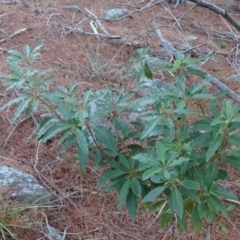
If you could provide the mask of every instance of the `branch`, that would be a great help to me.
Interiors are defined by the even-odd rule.
[[[240,96],[237,94],[227,86],[218,79],[216,78],[210,78],[210,75],[205,72],[210,79],[210,83],[219,89],[227,92],[226,95],[233,100],[239,103],[240,103]],[[178,51],[162,34],[160,30],[155,22],[152,22],[153,25],[157,34],[160,39],[162,45],[165,49],[170,57],[172,58],[174,53],[178,52]],[[195,0],[197,1],[199,0]]]
[[[227,11],[215,5],[210,3],[203,0],[189,0],[197,5],[201,7],[206,8],[212,11],[217,14],[219,14],[223,17],[229,22],[239,31],[240,31],[240,22],[239,22],[230,15],[229,14]]]

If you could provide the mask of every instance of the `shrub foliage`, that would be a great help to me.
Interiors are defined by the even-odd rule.
[[[240,124],[240,104],[233,104],[227,100],[219,100],[225,93],[210,94],[206,91],[210,78],[198,65],[202,58],[195,59],[176,53],[175,59],[172,63],[159,60],[152,63],[146,49],[139,49],[137,58],[130,59],[134,66],[138,87],[146,89],[141,83],[142,79],[148,80],[148,94],[137,99],[123,89],[114,89],[105,87],[95,91],[85,91],[80,97],[77,91],[77,83],[71,83],[68,87],[60,86],[52,90],[51,84],[54,78],[50,74],[54,69],[39,70],[34,68],[34,63],[39,55],[40,45],[32,50],[27,44],[21,52],[14,50],[9,51],[9,56],[7,61],[12,74],[1,74],[4,84],[17,93],[16,97],[5,104],[0,110],[8,109],[12,104],[15,108],[13,116],[14,121],[23,114],[30,116],[36,112],[40,106],[45,108],[49,114],[43,118],[33,132],[33,136],[43,143],[57,135],[58,142],[64,151],[73,145],[76,150],[76,155],[82,169],[86,170],[90,158],[94,159],[94,171],[103,170],[96,187],[108,191],[117,190],[118,194],[117,207],[120,211],[125,204],[130,216],[134,221],[139,208],[139,203],[150,210],[159,212],[159,222],[162,228],[175,219],[182,230],[187,231],[187,219],[190,219],[195,231],[201,230],[213,222],[217,222],[225,230],[227,229],[221,221],[222,217],[228,218],[235,206],[230,203],[238,203],[237,197],[221,185],[222,180],[228,179],[228,165],[240,170],[239,156],[240,136],[239,132]],[[174,77],[172,85],[163,86],[154,82],[153,74],[166,71],[170,72]],[[200,83],[191,85],[189,80],[193,75],[203,79]]]

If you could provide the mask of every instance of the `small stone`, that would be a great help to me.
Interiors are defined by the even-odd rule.
[[[52,200],[52,196],[51,195],[44,187],[39,184],[33,176],[29,174],[14,168],[7,166],[0,166],[0,187],[4,187],[13,189],[12,196],[12,198],[19,202],[28,203],[26,204],[39,203],[48,203]]]
[[[191,35],[184,38],[188,41],[194,41],[198,39],[199,38],[193,35]]]
[[[113,20],[123,17],[127,15],[129,15],[130,18],[132,16],[128,14],[131,14],[129,13],[131,12],[126,9],[110,9],[112,10],[107,10],[105,13],[105,19],[108,20]]]

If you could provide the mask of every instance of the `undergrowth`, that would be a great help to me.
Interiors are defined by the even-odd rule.
[[[37,59],[42,44],[31,50],[27,44],[21,52],[14,50],[9,51],[8,64],[12,73],[0,75],[9,92],[14,90],[16,96],[0,108],[3,110],[13,106],[15,110],[12,118],[13,122],[23,114],[30,116],[36,112],[40,106],[45,108],[47,112],[31,135],[43,144],[56,135],[63,152],[73,145],[76,150],[76,156],[82,169],[86,170],[90,157],[94,160],[95,165],[93,171],[103,171],[98,181],[98,190],[112,191],[117,190],[118,194],[117,207],[120,211],[126,204],[130,217],[134,221],[139,208],[139,203],[151,211],[158,211],[160,226],[164,228],[175,219],[182,230],[187,232],[188,228],[187,220],[190,219],[194,231],[201,231],[209,228],[213,222],[219,224],[223,230],[228,231],[221,218],[229,218],[231,212],[235,207],[234,203],[239,204],[238,199],[233,193],[221,185],[221,181],[229,178],[226,166],[229,165],[240,171],[239,161],[240,153],[237,149],[240,145],[240,135],[238,130],[240,126],[240,104],[233,104],[227,100],[220,101],[220,97],[224,97],[224,92],[213,94],[207,92],[206,87],[209,83],[210,78],[208,74],[201,70],[198,64],[203,58],[195,59],[176,53],[174,62],[156,61],[152,69],[146,48],[138,50],[138,57],[130,60],[134,65],[138,87],[146,89],[141,83],[143,79],[148,80],[147,95],[136,99],[134,94],[128,93],[125,89],[103,88],[95,91],[87,90],[79,97],[77,89],[78,83],[71,83],[69,87],[59,86],[54,90],[50,87],[54,77],[49,75],[53,69],[40,70],[34,68],[33,64]],[[169,72],[174,76],[172,85],[163,85],[156,82],[153,77],[154,73]],[[200,83],[189,86],[189,80],[193,75],[203,79]],[[189,108],[194,105],[194,109]]]

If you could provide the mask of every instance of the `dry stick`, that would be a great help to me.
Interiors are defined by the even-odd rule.
[[[194,3],[201,7],[206,8],[217,14],[219,14],[223,17],[229,22],[238,30],[240,31],[240,22],[239,22],[234,18],[225,10],[215,5],[210,3],[203,0],[189,0]]]
[[[206,78],[208,78],[210,79],[210,83],[215,86],[219,89],[227,92],[226,95],[233,100],[239,103],[240,103],[240,96],[237,94],[223,83],[219,80],[217,78],[213,77],[209,74],[205,72],[206,74]],[[157,34],[161,41],[161,43],[171,58],[172,56],[173,58],[174,53],[178,52],[178,51],[169,41],[165,39],[155,22],[152,22],[153,25]]]
[[[2,39],[1,38],[0,43],[2,43],[15,36],[16,35],[17,35],[27,30],[27,28],[24,28],[16,31],[7,38]]]

